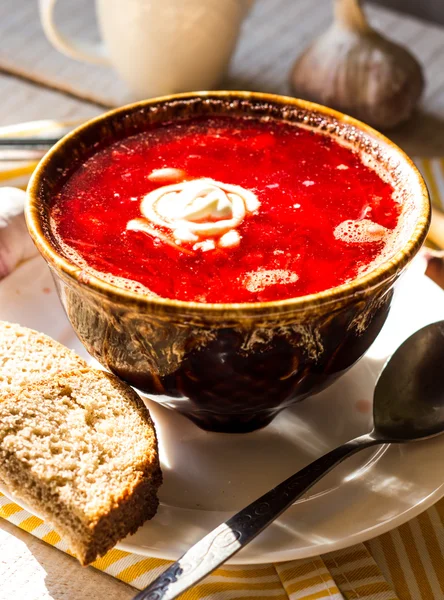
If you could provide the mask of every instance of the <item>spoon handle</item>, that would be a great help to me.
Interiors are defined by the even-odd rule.
[[[374,438],[369,433],[348,442],[319,458],[259,498],[208,534],[193,546],[150,585],[135,596],[134,600],[172,600],[198,582],[245,546],[327,473],[346,458],[367,447],[385,442]]]

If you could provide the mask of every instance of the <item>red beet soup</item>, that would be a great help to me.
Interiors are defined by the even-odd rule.
[[[393,199],[393,188],[363,162],[358,154],[325,135],[279,120],[221,116],[212,116],[162,124],[99,150],[71,175],[55,197],[51,209],[52,228],[63,247],[73,261],[101,277],[131,289],[165,298],[206,303],[231,303],[281,300],[314,293],[343,284],[373,268],[390,248],[402,207]]]

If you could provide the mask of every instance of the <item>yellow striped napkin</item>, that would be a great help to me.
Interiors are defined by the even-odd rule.
[[[409,523],[366,543],[310,559],[274,564],[227,566],[220,568],[193,589],[183,595],[184,600],[211,598],[215,600],[266,600],[320,600],[326,598],[332,600],[444,600],[444,499]],[[92,566],[139,589],[145,587],[169,565],[170,561],[146,557],[114,549],[95,562]],[[17,526],[64,552],[71,554],[66,543],[51,526],[23,509],[0,493],[0,516]],[[427,180],[434,204],[443,210],[444,190],[444,159],[418,159],[417,163]],[[16,164],[0,164],[0,185],[12,185],[24,187],[36,163]],[[27,129],[35,129],[34,125],[28,124]]]

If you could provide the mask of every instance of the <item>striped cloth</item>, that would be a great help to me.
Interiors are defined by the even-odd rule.
[[[415,519],[394,530],[368,542],[310,559],[273,564],[224,566],[216,571],[193,589],[183,595],[184,600],[196,600],[210,597],[216,600],[256,599],[293,600],[358,600],[442,600],[444,596],[444,499]],[[91,566],[139,589],[145,587],[169,565],[170,561],[154,558],[150,558],[114,549],[95,562]],[[52,527],[0,494],[0,516],[58,549],[72,555],[67,544]]]
[[[444,499],[413,520],[394,530],[368,542],[310,559],[274,564],[224,566],[216,571],[193,589],[183,595],[184,600],[196,600],[210,597],[215,600],[260,599],[287,600],[357,600],[442,600],[444,596]],[[142,556],[113,549],[91,566],[139,589],[144,588],[169,565],[170,561]],[[66,541],[50,526],[0,493],[0,516],[17,526],[62,551],[71,554]],[[417,159],[417,163],[427,181],[435,205],[444,208],[444,159]],[[0,185],[25,186],[36,163],[17,164],[0,163]]]

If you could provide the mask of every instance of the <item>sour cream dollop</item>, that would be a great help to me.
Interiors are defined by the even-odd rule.
[[[141,201],[141,212],[144,218],[130,221],[127,226],[128,230],[142,229],[141,220],[145,221],[145,225],[156,226],[169,230],[173,239],[176,244],[188,243],[193,245],[193,249],[205,251],[213,249],[217,246],[228,248],[239,244],[240,238],[237,228],[248,214],[252,213],[259,208],[260,202],[253,192],[240,186],[224,183],[208,178],[202,178],[160,187],[150,192]]]

